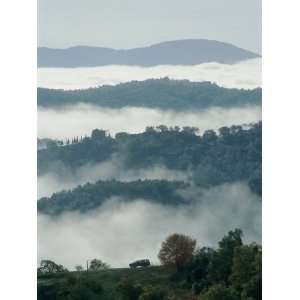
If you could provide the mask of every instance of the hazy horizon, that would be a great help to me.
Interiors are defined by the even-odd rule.
[[[200,38],[191,38],[171,39],[163,40],[146,44],[140,46],[124,47],[117,47],[109,46],[105,44],[99,44],[95,45],[87,44],[72,44],[68,46],[53,47],[47,46],[42,46],[38,45],[37,49],[42,48],[55,49],[60,50],[64,50],[78,47],[95,48],[102,48],[116,50],[129,50],[145,48],[150,47],[157,45],[171,42],[186,41],[195,41],[199,40],[210,41],[218,42],[234,46],[235,47],[248,51],[252,52],[257,55],[261,56],[261,53],[256,52],[252,50],[244,48],[240,46],[233,43],[227,41],[204,38],[198,37]]]
[[[189,0],[184,2],[176,0],[167,0],[163,2],[156,0],[150,2],[137,0],[112,0],[108,3],[102,0],[87,0],[83,2],[76,2],[69,0],[38,0],[38,47],[65,48],[77,45],[99,46],[120,49],[137,48],[166,41],[186,39],[206,39],[229,43],[241,48],[261,54],[261,0],[228,0],[224,2],[213,0],[208,1],[200,0]]]

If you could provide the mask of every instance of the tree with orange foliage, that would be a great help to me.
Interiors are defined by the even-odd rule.
[[[175,266],[178,272],[183,267],[193,258],[193,254],[196,246],[196,241],[190,237],[185,235],[175,233],[169,236],[162,244],[161,248],[159,252],[158,257],[162,265],[169,266]]]

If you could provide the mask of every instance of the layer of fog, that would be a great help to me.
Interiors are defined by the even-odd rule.
[[[63,110],[59,110],[40,108],[38,110],[38,138],[64,139],[79,136],[89,135],[93,129],[98,128],[107,130],[113,135],[118,132],[125,132],[134,133],[143,132],[147,126],[155,126],[163,124],[169,126],[194,126],[199,128],[199,134],[203,133],[206,129],[217,129],[223,126],[227,126],[236,125],[254,122],[261,120],[261,107],[229,108],[211,108],[204,111],[186,112],[163,111],[158,109],[137,108],[133,107],[118,109],[106,109],[88,105],[79,104]]]
[[[73,172],[66,170],[62,173],[50,172],[38,177],[38,199],[45,196],[50,197],[53,193],[65,190],[69,190],[75,188],[76,186],[84,184],[88,182],[92,183],[98,180],[106,180],[115,179],[119,181],[127,182],[142,179],[158,180],[183,181],[188,181],[191,175],[187,172],[171,170],[163,166],[156,166],[145,169],[132,170],[123,168],[122,164],[119,160],[113,159],[112,160],[94,165],[87,164]]]
[[[169,234],[176,232],[190,235],[198,240],[198,246],[216,246],[218,241],[230,230],[236,228],[241,228],[244,232],[246,242],[261,241],[261,203],[257,196],[251,193],[246,184],[237,183],[224,185],[203,191],[195,190],[191,193],[197,195],[197,202],[180,208],[162,206],[147,202],[141,199],[126,204],[120,199],[110,199],[101,207],[97,210],[85,215],[78,213],[68,213],[54,219],[42,215],[38,215],[38,260],[45,259],[51,259],[66,266],[71,269],[77,264],[85,265],[87,259],[100,258],[114,267],[125,267],[133,260],[141,258],[148,258],[154,263],[158,263],[157,256],[161,243]]]
[[[105,85],[114,85],[122,82],[126,82],[134,80],[143,80],[151,78],[157,78],[168,77],[172,79],[187,79],[193,81],[209,81],[214,82],[221,86],[231,88],[246,88],[252,89],[261,86],[261,58],[244,61],[231,65],[215,63],[207,63],[194,66],[160,66],[148,68],[129,66],[119,66],[117,65],[111,66],[84,68],[42,68],[38,69],[38,86],[43,87],[59,89],[80,89]]]

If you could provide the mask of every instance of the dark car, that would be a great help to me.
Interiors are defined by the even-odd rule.
[[[141,259],[143,260],[138,260],[133,262],[129,264],[130,268],[145,267],[151,266],[150,265],[150,261],[147,259]]]

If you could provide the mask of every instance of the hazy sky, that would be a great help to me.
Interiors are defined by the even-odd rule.
[[[39,28],[38,38],[40,46],[63,48],[76,45],[83,45],[102,46],[116,48],[131,48],[144,46],[163,41],[188,38],[205,38],[229,42],[246,49],[261,53],[261,0],[38,0],[39,6],[39,16],[38,20]]]

